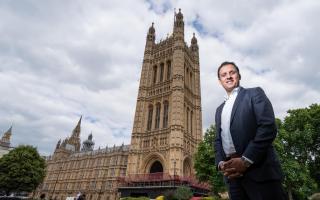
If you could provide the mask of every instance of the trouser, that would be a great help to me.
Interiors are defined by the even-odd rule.
[[[229,179],[225,178],[228,187],[229,195],[230,200],[286,200],[287,198],[282,187],[281,182],[280,180],[272,180],[261,182],[257,182],[252,180],[248,178],[243,178]]]

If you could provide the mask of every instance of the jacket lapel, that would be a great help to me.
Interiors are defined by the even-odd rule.
[[[217,126],[219,129],[218,128],[220,134],[221,122],[221,118],[222,110],[224,106],[225,103],[224,103],[220,105],[217,111]]]
[[[230,125],[230,127],[232,123],[237,109],[245,93],[245,89],[241,87],[240,88],[240,89],[236,99],[233,106],[231,116]]]

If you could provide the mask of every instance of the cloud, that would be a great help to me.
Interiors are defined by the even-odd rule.
[[[155,23],[157,41],[165,39],[168,34],[172,34],[174,10],[182,9],[185,22],[185,41],[190,44],[192,33],[196,34],[200,50],[200,57],[203,124],[203,130],[214,122],[215,109],[222,102],[224,93],[217,80],[216,73],[217,67],[225,60],[234,61],[239,65],[243,77],[241,84],[246,87],[261,86],[272,102],[277,117],[284,118],[288,109],[305,107],[313,103],[319,103],[320,96],[319,87],[320,73],[318,66],[320,40],[318,36],[320,32],[317,20],[320,16],[320,4],[317,0],[305,1],[300,0],[290,1],[215,1],[203,0],[194,2],[178,0],[146,1],[107,1],[97,0],[88,2],[72,1],[40,1],[27,0],[18,2],[12,1],[2,2],[0,8],[0,91],[2,95],[0,99],[0,131],[4,132],[13,124],[12,145],[29,144],[37,146],[42,154],[47,155],[52,153],[57,141],[70,135],[79,118],[83,115],[81,139],[84,140],[92,132],[97,147],[103,147],[130,143],[130,138],[140,77],[146,34],[151,22]]]

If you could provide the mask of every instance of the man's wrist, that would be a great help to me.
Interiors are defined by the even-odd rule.
[[[253,164],[252,161],[247,158],[243,156],[242,155],[241,159],[245,167],[248,168]]]
[[[220,161],[218,164],[218,170],[221,171],[222,169],[222,168],[224,161]]]

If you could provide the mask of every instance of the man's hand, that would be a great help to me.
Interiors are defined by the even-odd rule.
[[[247,169],[247,168],[244,163],[242,159],[241,161],[241,158],[233,158],[228,161],[224,162],[223,163],[223,168],[220,167],[226,177],[233,179],[231,178],[241,177],[243,174]]]
[[[237,172],[235,168],[228,168],[224,170],[223,174],[230,179],[241,177],[243,176],[243,174],[239,172]]]

